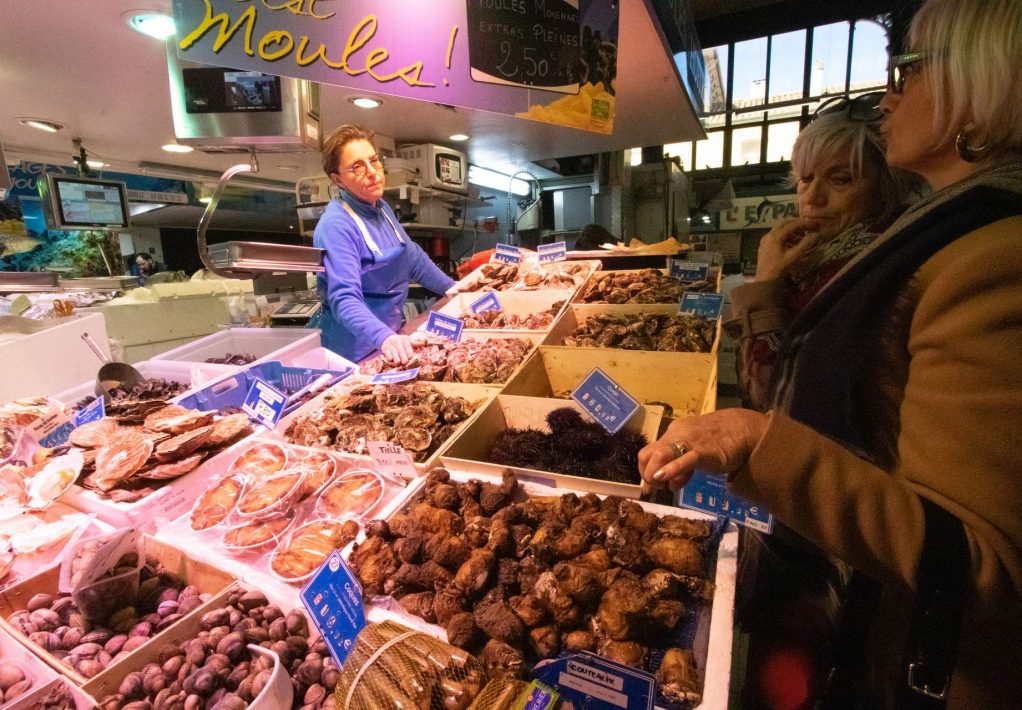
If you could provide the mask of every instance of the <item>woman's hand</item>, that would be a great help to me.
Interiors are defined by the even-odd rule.
[[[795,219],[780,222],[762,237],[758,250],[756,280],[762,281],[780,278],[786,275],[792,265],[818,243],[817,234],[807,232],[803,221]]]
[[[414,349],[412,341],[408,335],[394,334],[385,339],[380,348],[383,355],[389,362],[396,364],[405,365],[414,357]]]
[[[751,410],[734,408],[673,422],[660,440],[643,448],[638,456],[643,492],[647,493],[668,486],[674,492],[687,483],[696,468],[719,474],[730,474],[744,465],[766,430],[768,418],[765,414]]]

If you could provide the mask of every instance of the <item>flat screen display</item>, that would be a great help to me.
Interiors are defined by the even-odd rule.
[[[126,228],[130,225],[125,183],[118,181],[98,180],[49,174],[46,181],[50,193],[49,197],[53,210],[56,228],[64,229],[113,228]]]
[[[217,68],[183,68],[186,112],[194,113],[278,112],[282,110],[280,77],[259,72]]]

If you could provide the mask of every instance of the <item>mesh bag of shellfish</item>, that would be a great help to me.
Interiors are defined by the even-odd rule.
[[[470,707],[470,710],[511,710],[518,699],[528,687],[528,682],[521,680],[502,676],[494,678],[488,682]]]
[[[467,710],[479,695],[485,683],[482,665],[471,655],[424,633],[388,621],[368,626],[360,632],[355,645],[345,662],[335,692],[336,707],[348,710],[401,710],[409,707],[434,710]]]

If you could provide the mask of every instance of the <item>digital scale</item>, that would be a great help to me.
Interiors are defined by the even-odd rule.
[[[271,315],[271,319],[274,325],[305,325],[318,311],[321,306],[321,301],[297,301],[282,303]]]

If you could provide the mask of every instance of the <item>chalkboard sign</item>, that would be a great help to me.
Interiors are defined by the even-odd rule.
[[[478,82],[493,83],[574,94],[579,92],[578,74],[581,49],[581,26],[578,0],[466,0],[469,53],[472,79]]]

